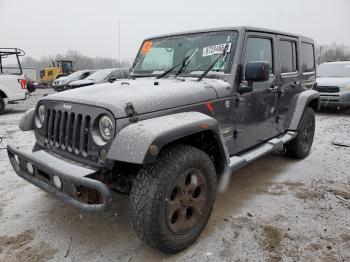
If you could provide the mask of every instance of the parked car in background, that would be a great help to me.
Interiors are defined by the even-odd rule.
[[[317,85],[316,89],[321,95],[321,107],[335,107],[339,109],[344,108],[350,107],[350,61],[340,61],[338,62],[330,62],[321,64],[317,69]]]
[[[73,73],[67,76],[63,76],[57,79],[53,82],[52,88],[57,92],[66,90],[68,88],[68,84],[69,84],[74,81],[84,79],[89,76],[95,72],[95,70],[82,70]]]
[[[20,49],[16,48],[0,48],[0,114],[5,111],[6,103],[9,104],[19,100],[26,100],[28,92],[27,89],[27,80],[24,75],[19,58],[20,57],[25,55],[24,51]],[[4,70],[5,63],[13,64],[15,69],[16,70],[8,71]]]
[[[129,73],[129,69],[125,68],[121,68],[117,69],[115,68],[111,68],[113,69],[102,69],[95,72],[89,76],[85,79],[72,82],[68,85],[68,89],[72,89],[95,84],[109,82],[113,82],[118,79],[123,79],[128,78]]]

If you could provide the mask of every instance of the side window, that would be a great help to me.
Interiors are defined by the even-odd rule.
[[[124,73],[121,69],[120,71],[116,72],[117,78],[117,79],[121,79],[125,78]]]
[[[302,57],[301,59],[303,72],[311,72],[315,70],[315,64],[314,49],[313,45],[308,43],[302,43],[301,46],[301,51]]]
[[[250,62],[266,62],[270,64],[271,69],[273,69],[272,40],[266,38],[248,37],[244,57],[244,69],[246,65],[246,64]]]
[[[281,68],[281,73],[283,73],[296,72],[298,68],[297,69],[297,65],[296,42],[292,41],[282,40],[280,40],[279,45],[280,60]]]
[[[126,69],[123,73],[125,78],[128,78],[129,74],[129,71],[127,70]]]

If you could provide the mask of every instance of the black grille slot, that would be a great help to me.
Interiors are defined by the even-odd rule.
[[[89,131],[90,133],[91,117],[89,116],[85,116],[81,114],[77,114],[73,112],[61,111],[60,110],[48,109],[45,116],[45,122],[44,127],[45,131],[46,143],[47,143],[58,148],[72,152],[78,155],[83,155],[84,157],[87,155],[88,145]]]
[[[339,92],[339,87],[335,86],[318,86],[317,89],[318,92],[329,92],[327,93]]]

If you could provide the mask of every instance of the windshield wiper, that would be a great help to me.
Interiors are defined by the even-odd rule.
[[[193,56],[198,50],[198,48],[196,48],[190,55],[186,56],[182,62],[174,66],[166,71],[160,75],[155,78],[158,79],[162,78],[171,72],[176,68],[180,66],[182,66],[181,67],[177,73],[176,72],[176,76],[180,74],[188,64]]]
[[[176,76],[180,75],[184,70],[189,63],[192,58],[199,49],[197,47],[188,57],[186,60],[184,60],[181,67],[175,75]]]
[[[201,81],[209,72],[219,60],[219,59],[223,58],[223,63],[226,60],[229,49],[229,44],[228,42],[225,46],[223,51],[216,60],[212,63],[208,69],[201,74],[197,80],[197,81]]]

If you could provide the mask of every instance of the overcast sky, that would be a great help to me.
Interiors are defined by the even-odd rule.
[[[0,47],[18,47],[24,49],[29,56],[39,58],[44,55],[63,53],[70,49],[79,51],[88,56],[100,56],[118,58],[118,20],[121,20],[121,59],[133,59],[143,39],[148,36],[187,30],[242,25],[247,25],[271,28],[304,35],[314,38],[318,44],[327,44],[335,42],[350,46],[350,0],[220,0],[216,1],[200,0],[178,0],[174,1],[160,0],[148,0],[144,1],[128,0],[121,1],[113,0],[62,0],[58,1],[42,0],[0,0]]]

